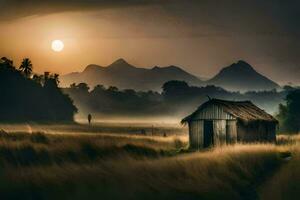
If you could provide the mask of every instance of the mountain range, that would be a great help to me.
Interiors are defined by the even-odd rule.
[[[119,59],[105,67],[93,64],[88,66],[81,72],[75,72],[61,76],[60,82],[61,87],[67,87],[71,84],[85,82],[92,88],[99,84],[106,86],[115,86],[121,89],[150,90],[154,90],[159,91],[164,83],[171,80],[179,80],[186,81],[188,84],[197,86],[212,85],[223,87],[224,89],[236,91],[261,90],[268,90],[280,87],[277,83],[260,74],[250,65],[244,61],[240,61],[222,69],[216,76],[206,81],[204,81],[197,77],[185,71],[179,67],[175,66],[160,67],[156,66],[150,69],[136,67],[130,64],[123,59]]]

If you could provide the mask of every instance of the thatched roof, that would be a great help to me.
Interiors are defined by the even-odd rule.
[[[222,107],[224,111],[230,114],[234,117],[239,120],[247,123],[252,122],[262,121],[278,123],[278,121],[271,115],[266,112],[255,105],[250,101],[231,101],[216,99],[211,99],[200,106],[195,112],[190,115],[186,117],[180,122],[185,123],[186,123],[192,120],[195,116],[198,113],[208,106],[212,104]]]

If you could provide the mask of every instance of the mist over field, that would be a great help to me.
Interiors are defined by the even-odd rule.
[[[114,86],[106,87],[99,85],[93,88],[89,88],[87,84],[83,83],[75,84],[70,87],[63,89],[63,92],[71,97],[79,110],[76,119],[81,120],[85,119],[90,112],[96,121],[116,120],[129,121],[127,120],[140,121],[151,121],[180,122],[180,120],[196,109],[210,98],[219,98],[229,100],[242,101],[249,100],[258,106],[270,113],[276,115],[279,111],[279,104],[284,103],[284,97],[294,88],[287,86],[280,90],[258,91],[249,91],[244,93],[228,91],[220,87],[212,86],[195,86],[189,85],[185,82],[181,81],[170,81],[163,84],[161,92],[151,91],[136,91],[132,89],[127,89],[121,90]]]

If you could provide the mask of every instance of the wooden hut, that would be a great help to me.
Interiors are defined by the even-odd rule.
[[[228,144],[238,142],[274,142],[276,138],[275,134],[278,121],[272,116],[256,106],[251,101],[228,101],[217,99],[211,99],[203,104],[193,113],[182,120],[182,124],[188,124],[189,128],[189,139],[191,148],[199,149],[208,147],[214,145]]]

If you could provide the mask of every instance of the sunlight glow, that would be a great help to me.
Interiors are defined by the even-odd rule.
[[[64,48],[64,43],[60,40],[54,40],[53,42],[52,40],[52,45],[51,46],[53,51],[57,52],[61,52]]]

